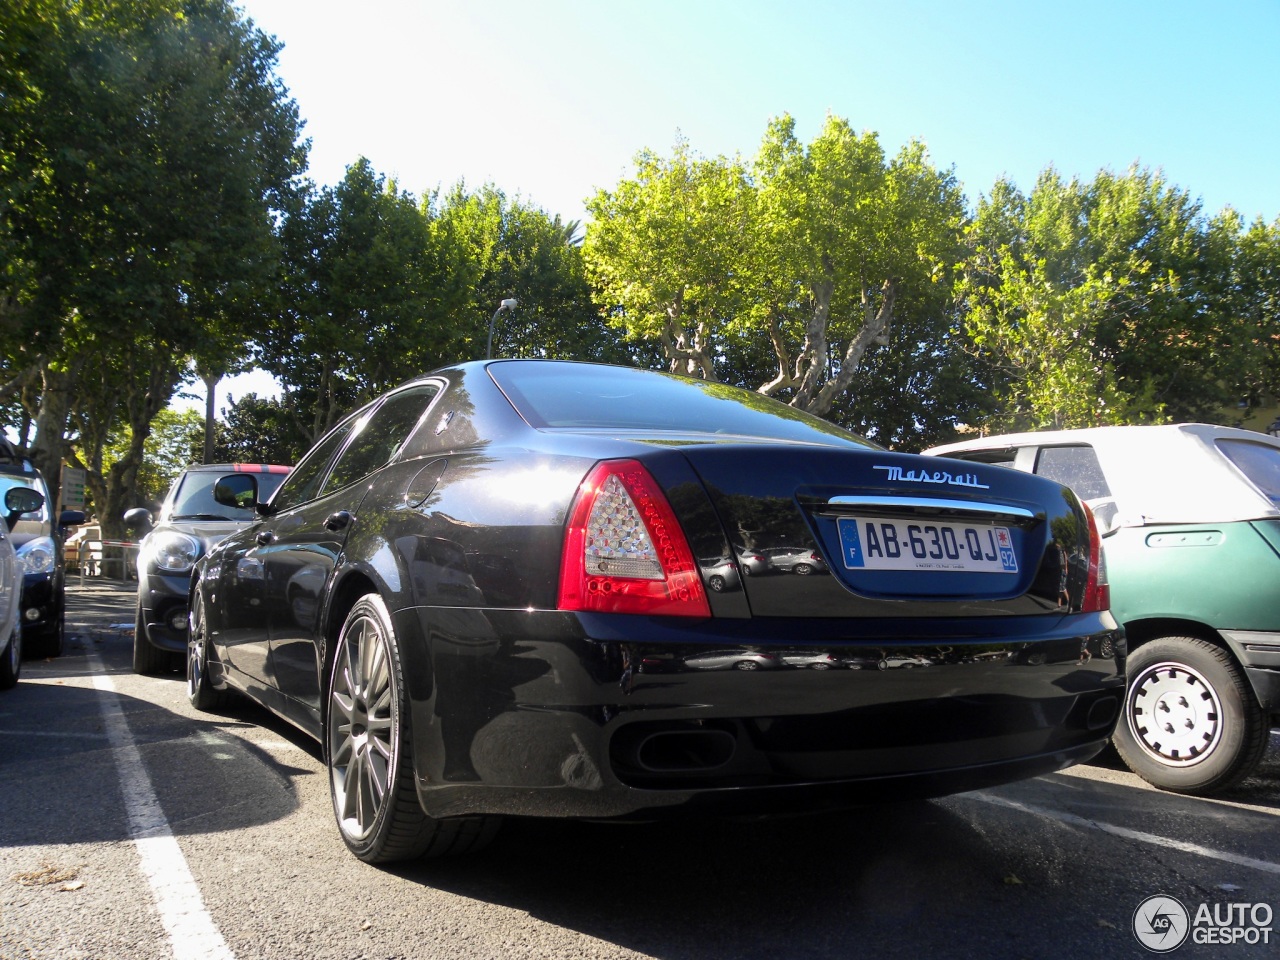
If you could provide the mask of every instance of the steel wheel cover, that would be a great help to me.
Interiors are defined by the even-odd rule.
[[[361,841],[370,835],[388,799],[389,786],[395,777],[399,735],[397,698],[388,656],[388,645],[378,621],[367,614],[350,622],[340,641],[327,720],[327,741],[333,802],[341,830],[350,840]]]
[[[1169,766],[1188,767],[1205,760],[1221,742],[1223,710],[1217,692],[1201,673],[1183,663],[1161,662],[1145,669],[1131,681],[1127,698],[1126,722],[1136,743],[1156,760]]]

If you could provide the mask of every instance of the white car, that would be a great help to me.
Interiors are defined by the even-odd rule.
[[[1123,719],[1113,741],[1121,757],[1134,772],[1161,788],[1192,794],[1217,794],[1248,776],[1261,761],[1271,730],[1280,720],[1280,440],[1257,432],[1206,424],[1121,426],[990,436],[936,447],[924,453],[975,463],[998,464],[1053,479],[1071,488],[1092,510],[1103,539],[1112,613],[1127,633],[1129,678]]]
[[[0,690],[12,688],[18,682],[22,660],[22,632],[19,611],[23,582],[23,574],[9,532],[22,514],[41,509],[45,500],[39,492],[27,487],[14,487],[7,492],[4,499],[5,521],[0,527]]]

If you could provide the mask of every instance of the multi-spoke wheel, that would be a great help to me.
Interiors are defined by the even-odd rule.
[[[1225,789],[1249,774],[1261,759],[1268,739],[1268,725],[1245,676],[1229,652],[1206,641],[1187,637],[1167,637],[1147,642],[1128,655],[1129,680],[1124,714],[1112,740],[1129,769],[1158,787],[1179,792],[1205,795]]]
[[[413,775],[411,722],[407,710],[399,648],[386,606],[377,594],[368,594],[356,602],[342,627],[330,676],[325,721],[325,753],[330,776],[332,802],[341,835],[354,854],[370,864],[475,850],[491,840],[498,822],[491,818],[432,819],[424,814],[418,802]]]
[[[193,597],[189,618],[188,640],[186,666],[187,694],[192,707],[202,710],[213,710],[224,707],[229,691],[215,689],[209,679],[208,666],[207,630],[202,596],[197,589]]]

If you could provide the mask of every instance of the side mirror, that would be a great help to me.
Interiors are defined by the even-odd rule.
[[[26,513],[38,512],[43,506],[45,502],[44,495],[29,487],[23,486],[16,486],[9,489],[4,496],[5,520],[8,531],[12,531],[21,516]]]
[[[1100,536],[1105,538],[1115,534],[1123,524],[1122,519],[1119,514],[1119,508],[1114,498],[1108,497],[1087,501],[1090,508],[1093,512]]]
[[[255,477],[247,473],[238,473],[218,478],[213,488],[213,499],[221,505],[238,509],[253,510],[257,503],[257,483]]]
[[[151,512],[142,506],[126,511],[123,516],[124,525],[129,529],[138,529],[148,533],[154,524]]]
[[[83,511],[75,510],[64,510],[59,517],[59,527],[64,533],[67,528],[78,526],[84,523],[86,519],[86,515]]]

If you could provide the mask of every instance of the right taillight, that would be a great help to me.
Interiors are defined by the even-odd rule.
[[[655,479],[637,460],[617,460],[598,463],[581,484],[570,511],[563,548],[558,605],[560,609],[623,613],[710,617],[710,609],[693,554],[673,512]]]
[[[1109,585],[1103,548],[1101,538],[1093,512],[1085,503],[1084,508],[1087,517],[1089,537],[1089,565],[1085,591],[1082,606],[1082,612],[1096,612],[1109,609],[1110,605]]]

